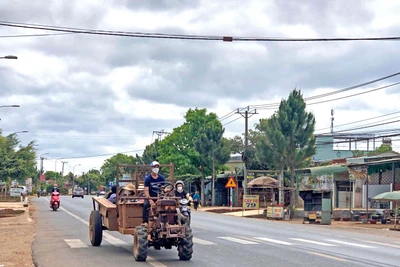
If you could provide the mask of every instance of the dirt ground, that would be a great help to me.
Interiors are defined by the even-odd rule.
[[[22,210],[25,212],[15,212],[2,210],[0,218],[0,267],[17,266],[29,267],[34,266],[32,259],[32,244],[34,237],[34,222],[29,215],[32,213],[34,208],[32,206],[28,208],[18,208],[18,210]]]

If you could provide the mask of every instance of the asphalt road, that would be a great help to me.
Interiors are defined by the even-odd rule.
[[[118,232],[105,231],[101,247],[92,247],[89,240],[88,222],[92,204],[91,196],[83,199],[67,197],[61,197],[61,209],[54,213],[49,207],[49,198],[31,199],[36,208],[34,215],[36,222],[36,235],[33,245],[33,258],[37,267],[72,266],[158,266],[197,266],[201,267],[224,266],[340,266],[400,266],[400,240],[373,235],[326,229],[322,226],[314,225],[296,225],[279,222],[229,216],[204,212],[192,212],[192,226],[194,238],[194,253],[191,261],[179,261],[176,247],[169,250],[164,249],[157,251],[152,248],[149,249],[147,262],[136,262],[132,255],[133,237],[129,235],[123,235]]]

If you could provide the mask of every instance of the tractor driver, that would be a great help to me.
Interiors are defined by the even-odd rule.
[[[146,176],[144,180],[144,193],[146,198],[151,197],[157,197],[157,193],[155,190],[151,188],[151,184],[157,182],[165,182],[165,178],[163,175],[159,174],[160,166],[159,162],[155,161],[154,161],[150,164],[151,170],[151,174]],[[151,206],[154,202],[153,200],[145,199],[144,202],[143,213],[142,217],[143,221],[142,225],[147,226],[149,214],[149,210]]]

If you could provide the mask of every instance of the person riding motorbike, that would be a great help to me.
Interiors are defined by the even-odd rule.
[[[40,197],[41,191],[41,189],[39,187],[37,190],[37,196]]]
[[[60,191],[57,184],[54,184],[53,186],[52,193],[55,192],[59,192],[60,194]]]
[[[179,180],[177,182],[176,180],[175,187],[175,197],[185,198],[189,200],[190,195],[189,194],[188,192],[187,192],[183,189],[184,183],[183,181]]]
[[[50,207],[52,207],[54,202],[56,201],[58,202],[58,206],[60,206],[60,201],[59,197],[60,195],[60,191],[57,184],[54,184],[53,187],[51,195],[50,203]]]

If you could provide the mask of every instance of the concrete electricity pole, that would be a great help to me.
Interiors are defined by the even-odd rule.
[[[248,119],[252,116],[256,114],[258,114],[256,110],[257,109],[250,109],[249,106],[243,111],[243,109],[238,109],[236,113],[242,115],[245,119],[245,146],[244,151],[242,156],[244,163],[244,180],[242,185],[243,189],[243,193],[244,195],[246,194],[247,180],[247,160],[248,140]]]
[[[63,179],[64,175],[64,164],[69,162],[63,161],[62,162],[62,174],[61,175]]]

